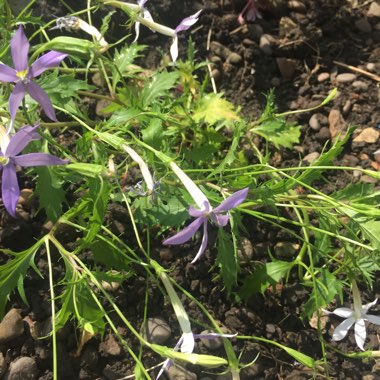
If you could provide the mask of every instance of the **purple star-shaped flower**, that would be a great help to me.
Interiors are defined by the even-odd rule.
[[[204,252],[207,246],[208,240],[208,233],[207,229],[208,223],[208,218],[210,218],[212,222],[219,227],[225,227],[231,215],[223,215],[225,213],[241,204],[244,201],[248,194],[248,188],[246,188],[236,192],[224,200],[220,205],[213,209],[209,202],[204,202],[204,210],[198,210],[193,207],[189,208],[189,215],[197,218],[189,225],[175,235],[165,240],[162,244],[169,245],[177,245],[182,244],[191,239],[203,224],[203,236],[201,246],[192,263],[196,262]]]
[[[35,78],[48,69],[56,67],[68,55],[55,51],[51,51],[38,58],[29,68],[28,63],[28,54],[30,45],[24,33],[21,24],[11,41],[11,52],[14,68],[8,66],[4,64],[0,64],[0,81],[7,82],[14,82],[15,86],[9,99],[9,110],[12,122],[14,120],[19,106],[26,92],[37,102],[41,105],[46,115],[52,120],[57,121],[54,109],[48,96],[44,90],[31,79]]]
[[[36,131],[39,125],[37,124],[34,126],[24,126],[10,138],[4,127],[0,127],[0,167],[2,170],[2,197],[3,203],[8,213],[14,217],[16,216],[16,207],[20,193],[16,171],[16,166],[28,167],[33,166],[64,165],[70,161],[61,159],[53,155],[42,153],[32,153],[21,155],[18,154],[33,140],[37,140],[41,137]]]

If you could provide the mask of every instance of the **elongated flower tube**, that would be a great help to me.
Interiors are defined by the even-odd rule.
[[[145,2],[146,4],[147,0],[138,0],[138,5],[140,8],[140,17],[151,22],[155,22],[154,21],[149,11],[145,8]],[[135,31],[136,35],[134,41],[132,42],[136,42],[137,41],[139,36],[140,26],[141,22],[137,21],[135,23]],[[156,31],[154,29],[150,29],[154,32]]]
[[[213,209],[209,201],[203,192],[199,188],[173,161],[168,164],[186,188],[198,206],[199,210],[192,207],[189,208],[189,215],[196,218],[193,222],[175,235],[165,240],[162,244],[169,245],[177,245],[185,243],[192,238],[203,224],[203,236],[201,245],[192,263],[196,262],[203,254],[207,248],[208,240],[208,220],[210,219],[212,223],[219,227],[223,227],[227,225],[230,215],[225,214],[230,210],[238,206],[244,201],[248,194],[249,189],[246,188],[236,192],[224,200],[220,205]]]
[[[10,138],[4,127],[0,126],[0,167],[2,170],[2,192],[1,194],[4,205],[9,214],[16,217],[16,207],[20,193],[16,171],[16,166],[26,167],[37,166],[60,165],[67,164],[69,160],[64,160],[52,155],[44,153],[32,153],[21,155],[18,154],[33,140],[37,140],[41,137],[36,131],[39,125],[32,126],[26,126],[22,128]]]
[[[365,323],[366,321],[380,326],[380,316],[378,316],[367,314],[369,309],[377,303],[377,299],[370,303],[362,306],[359,290],[355,280],[352,280],[353,309],[345,308],[346,307],[338,308],[331,312],[323,310],[326,315],[334,314],[345,319],[344,321],[335,328],[332,339],[335,341],[339,341],[345,338],[350,328],[354,325],[355,339],[357,346],[363,351],[365,351],[364,344],[366,337],[366,328]]]
[[[28,62],[29,43],[24,33],[22,25],[19,27],[11,41],[11,52],[14,68],[12,68],[4,64],[0,64],[0,81],[7,82],[14,82],[15,86],[9,99],[9,110],[13,124],[18,108],[27,92],[34,100],[40,104],[48,118],[55,121],[57,120],[53,106],[48,96],[44,90],[31,79],[35,78],[48,69],[57,67],[60,63],[68,55],[55,51],[51,51],[43,55],[39,58],[29,67]]]

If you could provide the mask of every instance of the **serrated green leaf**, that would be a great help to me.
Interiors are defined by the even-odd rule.
[[[158,98],[165,95],[168,95],[168,90],[172,89],[179,78],[178,73],[174,72],[160,72],[153,75],[151,79],[146,82],[140,96],[143,109],[150,105]]]
[[[219,228],[218,233],[218,248],[217,261],[223,279],[223,283],[226,287],[228,291],[231,291],[233,287],[237,286],[237,277],[239,268],[237,254],[230,234],[228,234],[221,228]]]
[[[235,110],[234,105],[225,99],[222,98],[222,94],[207,94],[201,98],[192,116],[193,120],[198,123],[204,121],[209,124],[212,125],[220,121],[237,121],[240,119]]]
[[[286,277],[288,273],[293,266],[293,262],[288,262],[277,260],[272,262],[261,265],[249,276],[245,279],[242,287],[238,294],[243,298],[247,299],[254,294],[259,293],[264,293],[266,289],[270,286],[274,287],[282,278]]]
[[[142,135],[143,141],[151,146],[156,149],[160,148],[162,144],[162,135],[163,131],[162,122],[160,119],[156,118],[152,118],[147,128],[146,128],[142,130]]]
[[[63,181],[57,176],[53,167],[39,167],[34,169],[38,173],[38,177],[36,185],[36,192],[39,196],[40,207],[44,209],[49,220],[55,223],[62,214],[62,205],[65,201],[65,192],[62,187]]]

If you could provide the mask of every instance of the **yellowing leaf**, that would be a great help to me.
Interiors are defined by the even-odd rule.
[[[221,94],[208,94],[201,99],[193,115],[194,121],[198,122],[203,120],[209,124],[214,124],[219,121],[225,120],[226,121],[236,121],[240,119],[234,109],[234,105],[225,99],[221,98]]]

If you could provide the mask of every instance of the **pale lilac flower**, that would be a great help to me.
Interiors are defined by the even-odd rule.
[[[154,21],[149,11],[145,8],[145,3],[148,1],[146,0],[138,0],[138,5],[140,8],[140,16],[144,19],[148,21],[153,23]],[[136,35],[134,41],[132,42],[136,42],[139,36],[140,26],[141,22],[137,21],[135,23],[135,31]],[[154,29],[150,29],[154,32],[156,31]]]
[[[8,213],[14,217],[16,216],[15,212],[20,193],[16,171],[17,166],[25,167],[36,166],[58,165],[67,164],[69,160],[64,160],[52,155],[44,153],[32,153],[21,155],[18,154],[33,140],[37,140],[41,137],[36,131],[39,125],[37,124],[34,126],[24,126],[16,133],[10,137],[7,133],[4,127],[0,126],[0,167],[2,170],[2,191],[1,195],[3,203]]]
[[[226,214],[225,213],[241,204],[244,201],[248,194],[248,188],[246,188],[236,192],[227,198],[216,207],[214,209],[206,198],[200,211],[192,207],[189,208],[189,214],[196,218],[193,222],[175,235],[165,240],[162,244],[169,245],[175,245],[182,244],[191,239],[203,224],[203,236],[201,245],[198,252],[192,262],[193,263],[197,261],[202,255],[206,249],[208,241],[208,219],[210,219],[212,223],[219,227],[223,227],[227,225],[230,215]]]
[[[255,4],[257,0],[248,0],[245,6],[242,11],[239,15],[238,20],[240,24],[243,24],[248,21],[250,22],[254,22],[257,18],[262,18],[262,17]]]
[[[202,10],[199,10],[199,11],[192,15],[182,20],[179,25],[175,28],[173,38],[173,42],[170,48],[170,52],[174,63],[177,59],[178,57],[178,33],[187,30],[198,21],[199,17],[200,14]]]
[[[68,55],[55,51],[51,51],[38,58],[29,68],[28,63],[28,54],[30,45],[24,33],[21,24],[10,42],[11,52],[14,68],[8,66],[4,64],[0,64],[0,81],[7,82],[14,82],[15,86],[9,99],[9,110],[12,122],[15,118],[18,108],[27,92],[37,102],[41,105],[46,115],[52,120],[57,121],[54,109],[48,96],[44,90],[31,79],[35,78],[48,69],[56,67]]]
[[[345,338],[350,328],[354,325],[355,339],[357,346],[363,351],[365,351],[364,344],[366,337],[366,330],[365,321],[378,325],[380,325],[380,316],[378,316],[367,314],[368,310],[377,303],[377,298],[372,302],[362,306],[359,292],[355,280],[352,283],[352,289],[354,305],[353,309],[346,308],[344,307],[335,309],[333,312],[322,310],[328,315],[333,314],[346,319],[335,328],[332,339],[335,341],[339,341]]]

